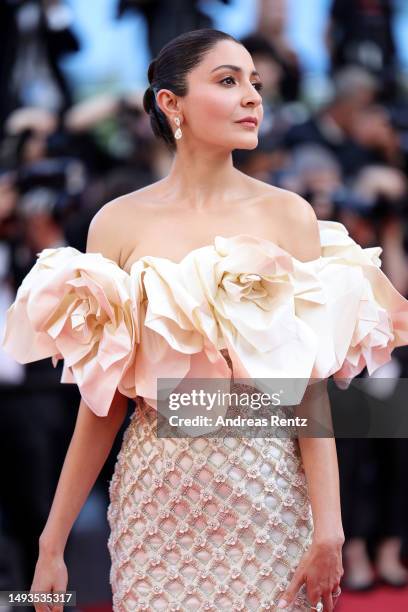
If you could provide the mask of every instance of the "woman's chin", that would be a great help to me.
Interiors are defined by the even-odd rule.
[[[233,148],[236,149],[252,150],[257,148],[258,144],[258,137],[254,135],[250,138],[240,139],[236,141]]]

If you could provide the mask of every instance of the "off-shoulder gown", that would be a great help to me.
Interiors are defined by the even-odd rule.
[[[54,362],[65,360],[61,382],[76,383],[89,408],[102,417],[108,413],[116,390],[135,401],[135,408],[123,439],[110,486],[108,517],[111,530],[108,545],[112,561],[110,575],[115,612],[143,610],[181,610],[248,611],[273,610],[312,539],[314,522],[297,438],[211,437],[162,438],[157,436],[157,380],[161,377],[182,380],[186,378],[273,377],[308,379],[312,377],[350,380],[367,366],[369,374],[389,360],[394,347],[408,344],[408,304],[381,270],[380,247],[362,249],[350,236],[342,223],[320,220],[321,255],[318,259],[303,263],[272,242],[245,233],[232,237],[215,236],[213,244],[191,251],[179,264],[162,257],[142,256],[127,272],[99,253],[83,253],[71,247],[44,249],[23,281],[8,312],[2,346],[21,364],[51,356]],[[304,592],[300,592],[290,612],[310,610]]]

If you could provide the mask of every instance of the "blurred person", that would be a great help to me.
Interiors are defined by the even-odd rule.
[[[0,173],[0,239],[3,240],[6,236],[4,229],[4,223],[15,213],[18,196],[15,184],[15,174],[13,173],[4,171]]]
[[[173,0],[171,3],[166,0],[118,0],[118,6],[117,13],[118,17],[122,16],[126,10],[135,10],[142,13],[146,19],[148,34],[148,44],[151,55],[155,56],[168,41],[183,32],[209,27],[213,25],[213,19],[202,11],[200,6],[201,2],[198,0]],[[230,0],[215,0],[224,4],[229,4]]]
[[[72,216],[76,218],[81,205],[81,197],[85,182],[84,172],[80,162],[69,158],[57,158],[55,159],[43,159],[22,164],[17,172],[9,173],[9,189],[13,189],[13,208],[10,220],[4,219],[5,237],[11,250],[11,268],[12,284],[17,286],[32,265],[37,253],[45,248],[54,248],[67,245],[67,239],[65,233],[65,225]]]
[[[162,178],[155,172],[155,165],[159,156],[159,148],[152,135],[142,104],[142,93],[137,90],[120,93],[105,93],[101,95],[97,95],[75,104],[64,115],[64,127],[71,139],[71,143],[75,145],[76,139],[81,144],[81,139],[89,135],[100,126],[110,125],[110,134],[105,144],[106,159],[111,159],[110,167],[105,168],[103,172],[96,172],[104,177],[112,171],[117,174],[122,174],[129,169],[129,181],[132,173],[136,190],[154,178]]]
[[[22,107],[12,112],[5,121],[5,133],[0,145],[0,166],[17,169],[23,164],[49,158],[71,158],[80,160],[90,178],[103,174],[108,170],[115,166],[116,159],[101,145],[93,131],[94,126],[98,123],[98,109],[94,108],[95,118],[86,125],[86,120],[82,121],[78,107],[86,106],[85,101],[72,106],[68,109],[57,113],[49,110],[32,107]]]
[[[342,496],[342,515],[344,519],[346,540],[343,551],[345,572],[343,582],[345,587],[353,591],[371,590],[379,581],[395,588],[408,585],[408,571],[401,559],[403,540],[407,533],[408,498],[405,485],[405,473],[408,462],[408,442],[404,439],[367,439],[337,440]],[[383,249],[383,269],[402,295],[408,296],[408,257],[407,240],[408,218],[407,179],[402,171],[377,165],[361,169],[351,186],[356,207],[340,210],[339,217],[347,226],[351,234],[359,243],[368,247],[379,244]],[[392,362],[378,371],[377,376],[388,378],[406,378],[408,373],[408,353],[399,349],[394,355]]]
[[[367,591],[379,584],[385,584],[392,587],[406,587],[408,583],[408,570],[401,557],[403,542],[407,535],[408,496],[406,490],[406,468],[408,461],[408,441],[403,438],[374,438],[370,439],[337,439],[339,461],[342,508],[346,540],[343,549],[344,575],[342,585],[350,591]],[[392,383],[392,379],[406,378],[408,373],[408,356],[395,353],[390,364],[379,369],[377,376],[385,378],[381,393],[384,400],[384,389],[390,387],[388,399],[389,405],[395,406],[397,401],[401,401],[401,390],[398,396],[392,396],[397,383]],[[366,398],[362,395],[359,399],[359,409],[364,411]]]
[[[65,113],[63,122],[68,149],[77,152],[86,165],[88,180],[82,199],[83,204],[80,218],[73,216],[65,227],[69,241],[82,251],[86,246],[86,235],[90,221],[104,202],[141,188],[153,180],[162,178],[171,160],[168,149],[153,138],[147,118],[142,106],[143,92],[135,90],[119,93],[106,93],[94,96],[75,104]],[[93,137],[99,128],[110,135],[103,143]],[[80,242],[72,237],[81,237]]]
[[[380,240],[384,250],[384,268],[392,281],[401,294],[407,296],[408,294],[408,228],[407,211],[405,208],[405,218],[403,222],[397,214],[390,215],[386,221],[382,225],[380,235]],[[407,206],[407,201],[405,198],[405,206]]]
[[[294,101],[298,100],[300,96],[301,76],[301,70],[300,61],[287,36],[287,30],[288,4],[287,0],[260,0],[256,33],[265,38],[274,48],[279,57],[283,67],[281,86],[282,95],[285,101]]]
[[[10,265],[12,253],[12,244],[16,237],[16,211],[18,199],[18,193],[15,184],[15,177],[13,173],[9,172],[0,172],[0,328],[4,327],[6,313],[7,309],[11,304],[15,296],[12,287],[10,287],[9,279]],[[24,376],[24,366],[17,363],[0,348],[0,383],[7,382],[20,383]]]
[[[27,165],[33,164],[40,162],[48,157],[48,135],[36,129],[29,128],[22,131],[13,138],[8,139],[7,144],[6,151],[9,156],[7,162],[16,170]]]
[[[404,438],[337,439],[337,446],[339,462],[342,509],[346,539],[343,549],[344,575],[342,585],[350,591],[368,591],[379,585],[399,588],[408,586],[408,569],[402,558],[403,543],[407,536],[408,495],[405,484],[406,480],[406,467],[408,463],[408,441]],[[385,379],[381,387],[377,387],[380,401],[387,400],[383,407],[401,405],[405,409],[405,398],[400,392],[395,394],[398,384],[398,379],[406,379],[408,374],[408,354],[403,346],[395,352],[390,363],[383,366],[376,372],[375,377]],[[358,407],[362,412],[376,401],[376,396],[373,398],[369,395],[359,394]]]
[[[163,175],[162,166],[170,165],[170,157],[167,149],[156,142],[152,136],[145,113],[142,108],[141,93],[137,90],[120,93],[107,93],[89,98],[73,105],[60,115],[44,109],[28,108],[17,109],[6,120],[6,134],[0,149],[0,163],[7,167],[16,168],[22,165],[48,158],[64,160],[70,158],[80,160],[87,177],[86,207],[92,209],[102,205],[101,199],[107,201],[103,193],[106,181],[110,181],[110,175],[125,178],[128,186],[136,189]],[[98,130],[109,135],[103,140],[98,136]],[[117,178],[112,181],[118,184]]]
[[[399,96],[386,103],[387,121],[391,124],[394,131],[398,136],[398,142],[400,149],[400,154],[403,158],[403,165],[402,169],[408,174],[408,107],[406,101],[406,97],[402,91]]]
[[[29,590],[38,552],[37,540],[47,516],[66,448],[68,432],[73,429],[71,403],[76,397],[76,390],[60,389],[61,367],[54,367],[47,359],[35,363],[25,364],[22,371],[17,376],[8,367],[0,373],[0,395],[2,407],[0,417],[0,429],[2,433],[0,448],[0,460],[4,465],[13,457],[12,469],[2,471],[0,479],[0,509],[3,519],[3,527],[11,543],[17,547],[19,570],[22,580],[21,589]],[[36,187],[24,195],[19,195],[16,174],[8,174],[9,206],[1,225],[3,244],[8,246],[7,265],[3,272],[2,281],[10,296],[15,296],[16,289],[35,261],[35,255],[39,250],[67,245],[54,207],[56,200],[49,189]],[[7,220],[12,218],[12,232]],[[13,589],[13,584],[7,583],[7,589]]]
[[[332,0],[327,33],[327,39],[333,73],[348,64],[357,64],[370,71],[380,79],[382,93],[384,97],[392,97],[395,93],[397,64],[396,49],[393,30],[393,22],[396,5],[396,0]]]
[[[234,161],[239,169],[251,176],[289,190],[294,191],[309,201],[319,219],[330,219],[337,220],[337,209],[349,195],[342,181],[341,174],[341,168],[332,152],[317,144],[308,144],[300,145],[289,152],[281,146],[281,142],[273,142],[267,135],[260,138],[258,148],[254,151],[234,151]]]
[[[325,147],[333,153],[341,165],[344,179],[352,176],[370,162],[379,161],[376,149],[372,149],[358,142],[355,135],[357,119],[361,118],[366,109],[370,107],[375,99],[378,88],[377,82],[371,75],[361,68],[349,66],[337,73],[333,81],[334,89],[333,94],[329,102],[315,114],[305,121],[290,127],[285,136],[285,144],[290,148],[306,143],[315,143]]]
[[[19,210],[23,217],[24,231],[24,243],[33,254],[38,252],[46,248],[56,248],[67,245],[64,235],[63,229],[59,222],[55,207],[57,200],[57,196],[56,192],[48,187],[34,187],[25,193],[21,198],[19,204]]]
[[[84,166],[80,160],[68,157],[56,157],[21,166],[17,176],[20,198],[19,208],[25,220],[24,224],[25,234],[24,243],[34,252],[45,247],[40,247],[41,241],[54,240],[58,243],[61,239],[68,242],[73,246],[78,247],[83,245],[83,229],[81,223],[81,217],[86,215],[83,203],[86,196],[87,175]]]
[[[7,170],[17,172],[24,166],[37,163],[50,157],[51,153],[49,145],[53,135],[58,129],[58,118],[55,113],[47,110],[33,107],[22,107],[12,112],[7,118],[4,125],[5,128],[3,137],[0,143],[0,166]]]
[[[111,530],[108,545],[112,560],[110,577],[114,611],[133,606],[192,609],[203,602],[195,585],[180,579],[203,557],[209,562],[203,579],[217,580],[216,588],[208,589],[205,606],[254,609],[276,606],[299,612],[313,608],[332,612],[340,596],[342,531],[335,443],[331,438],[274,438],[275,451],[264,437],[260,448],[239,437],[231,448],[226,439],[184,438],[164,444],[158,433],[157,377],[169,374],[178,381],[198,374],[225,379],[229,389],[233,374],[249,377],[272,372],[309,379],[314,374],[324,384],[306,385],[306,403],[320,398],[319,407],[327,414],[327,376],[359,373],[349,359],[351,349],[359,351],[365,364],[365,346],[351,347],[352,332],[359,327],[362,278],[369,284],[372,262],[361,265],[361,248],[351,240],[344,251],[338,241],[346,240],[347,228],[317,219],[312,206],[300,196],[247,176],[232,165],[232,151],[257,149],[258,127],[263,117],[261,82],[250,54],[236,38],[214,29],[189,31],[166,44],[148,66],[149,85],[142,100],[154,134],[168,146],[174,157],[167,177],[112,201],[101,208],[90,224],[86,253],[75,253],[63,247],[51,253],[43,251],[24,281],[29,297],[21,291],[9,314],[4,344],[19,360],[34,361],[48,354],[55,362],[64,359],[64,381],[76,382],[81,393],[77,421],[48,518],[39,540],[39,553],[31,590],[66,590],[69,578],[63,554],[71,528],[110,450],[127,413],[128,398],[137,405],[125,433],[109,489],[111,499],[107,514]],[[403,344],[408,328],[408,305],[376,266],[376,310],[384,307],[394,328],[387,334],[389,351]],[[27,304],[33,298],[44,325],[33,329],[27,310]],[[321,328],[320,315],[328,322],[346,307],[348,316]],[[279,540],[269,538],[263,527],[267,521],[281,536]],[[241,507],[253,507],[254,513],[242,524]],[[343,264],[326,253],[340,247]],[[376,366],[385,357],[375,352],[367,360]],[[374,325],[365,341],[372,343],[378,330]],[[172,581],[172,589],[163,589],[163,577]],[[18,333],[24,319],[24,346]],[[179,541],[188,542],[192,552],[184,550]],[[215,271],[221,271],[220,281],[213,283]],[[265,559],[274,559],[272,567],[265,566]],[[333,300],[320,300],[325,291]],[[293,301],[300,292],[302,306]]]
[[[377,155],[378,159],[391,166],[403,168],[405,160],[402,148],[400,135],[394,126],[391,121],[391,115],[385,107],[376,104],[360,110],[355,113],[351,129],[351,133],[356,143]]]
[[[365,244],[369,245],[380,244],[383,248],[383,267],[389,277],[402,295],[408,295],[408,188],[407,179],[404,173],[398,169],[374,165],[362,169],[356,177],[352,185],[352,192],[361,205],[356,211],[353,219],[349,214],[347,218],[343,217],[351,232],[358,233],[358,238]],[[365,220],[366,230],[363,234],[362,228]]]
[[[281,174],[280,186],[293,190],[302,195],[313,207],[318,219],[331,219],[336,217],[336,208],[344,197],[344,186],[342,180],[341,166],[331,151],[320,145],[314,143],[299,145],[293,149],[287,166]]]
[[[157,144],[146,121],[146,114],[143,108],[143,96],[138,92],[134,93],[121,96],[116,117],[117,121],[117,128],[115,136],[115,140],[121,161],[117,173],[128,173],[129,180],[132,176],[134,190],[142,188],[158,178],[155,172],[156,157],[158,150]],[[116,195],[123,195],[125,191]]]
[[[23,106],[13,111],[7,118],[5,122],[5,127],[6,133],[14,135],[30,130],[46,135],[52,134],[58,128],[58,120],[57,113],[46,109],[35,107],[27,107]]]
[[[68,107],[72,102],[69,86],[58,62],[62,56],[79,50],[79,42],[72,29],[73,16],[67,4],[60,0],[3,0],[0,4],[0,90],[2,94],[0,101],[0,137],[2,133],[4,119],[18,106],[37,106],[51,110],[58,111]]]
[[[58,226],[63,227],[65,235],[71,245],[82,249],[86,240],[86,228],[82,226],[89,223],[86,212],[90,185],[93,179],[86,165],[89,151],[85,147],[81,148],[75,138],[65,127],[65,117],[43,109],[29,108],[22,108],[13,112],[8,118],[6,124],[6,134],[1,144],[1,165],[13,169],[15,177],[15,185],[22,196],[34,188],[40,200],[50,198],[50,206],[54,207],[58,218]],[[45,227],[43,232],[38,232],[38,241],[49,233]],[[81,208],[82,214],[76,214]]]
[[[270,184],[279,184],[279,175],[287,165],[288,152],[281,146],[280,140],[273,131],[271,132],[263,132],[259,138],[258,147],[254,150],[237,150],[233,151],[233,156],[234,166],[242,172],[252,177]]]

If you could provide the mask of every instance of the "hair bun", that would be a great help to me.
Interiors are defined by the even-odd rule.
[[[153,90],[151,86],[149,86],[145,91],[143,98],[143,107],[145,111],[149,114],[150,113],[154,110],[155,99],[155,95]]]
[[[156,59],[152,59],[149,65],[147,74],[150,85],[153,81],[155,76],[156,63]]]

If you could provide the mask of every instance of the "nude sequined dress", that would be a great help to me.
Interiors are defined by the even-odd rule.
[[[321,256],[308,262],[299,261],[273,242],[246,234],[230,237],[216,236],[213,244],[190,251],[179,264],[163,257],[144,256],[133,263],[128,273],[101,253],[83,253],[71,247],[44,249],[20,286],[13,304],[8,308],[2,348],[22,364],[51,356],[54,364],[64,359],[62,383],[76,383],[87,406],[99,417],[107,416],[117,391],[137,402],[124,436],[110,485],[108,516],[111,532],[107,543],[112,561],[110,573],[114,612],[149,611],[246,611],[273,610],[313,538],[311,506],[297,438],[210,436],[164,438],[157,436],[158,382],[162,378],[180,381],[191,379],[323,379],[331,376],[342,386],[367,367],[369,375],[390,359],[393,348],[408,344],[408,303],[381,271],[381,247],[360,248],[341,223],[320,220]],[[303,589],[287,612],[310,610]]]
[[[272,610],[304,552],[310,544],[313,526],[304,473],[297,439],[216,437],[182,438],[156,438],[156,412],[142,401],[131,417],[110,486],[111,503],[108,512],[111,533],[108,544],[112,560],[110,580],[114,594],[113,607],[118,612],[134,610],[208,610],[219,611],[252,610]],[[303,596],[288,609],[292,612],[309,609]]]

